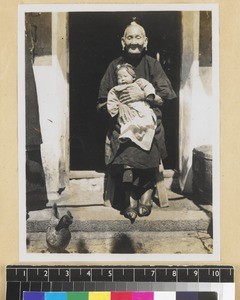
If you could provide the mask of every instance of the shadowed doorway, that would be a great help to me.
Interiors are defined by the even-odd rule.
[[[144,27],[149,40],[148,47],[148,54],[153,57],[159,56],[163,68],[170,80],[174,89],[178,95],[180,80],[181,48],[181,12],[75,12],[69,14],[69,40],[70,62],[70,170],[89,170],[104,171],[105,167],[104,162],[104,144],[107,127],[107,121],[105,116],[99,115],[96,111],[96,104],[98,93],[99,83],[109,63],[114,59],[121,55],[121,46],[120,42],[124,29],[131,21],[133,16],[137,17],[137,21]],[[178,126],[179,122],[178,109],[178,98],[165,103],[162,109],[163,113],[163,123],[165,130],[165,136],[168,153],[168,158],[163,162],[166,169],[178,169]]]

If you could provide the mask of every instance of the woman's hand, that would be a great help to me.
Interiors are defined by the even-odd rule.
[[[149,103],[150,107],[161,107],[163,104],[163,100],[160,96],[156,95],[153,97],[149,97],[149,95],[146,99],[147,102]]]
[[[122,123],[126,124],[128,122],[132,121],[132,120],[134,117],[135,116],[134,111],[131,110],[127,105],[123,103],[119,103],[119,117],[118,117],[122,122]]]
[[[123,103],[127,103],[140,101],[144,101],[146,97],[144,91],[141,91],[138,87],[134,86],[129,86],[123,91],[120,97],[120,102]]]

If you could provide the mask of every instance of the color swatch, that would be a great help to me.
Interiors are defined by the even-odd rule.
[[[134,292],[23,292],[23,300],[218,300],[218,296],[217,292],[182,292],[145,292],[138,291]]]

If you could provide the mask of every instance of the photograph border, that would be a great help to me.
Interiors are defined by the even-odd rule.
[[[220,105],[219,92],[219,33],[218,4],[212,4],[43,4],[39,5],[31,4],[24,4],[18,5],[18,153],[19,207],[19,257],[20,261],[48,261],[57,262],[55,261],[94,262],[98,261],[105,262],[150,262],[157,261],[161,262],[174,261],[215,261],[220,260],[220,153],[219,149],[220,145],[220,126],[219,109]],[[25,158],[25,80],[25,47],[24,14],[28,12],[81,12],[140,11],[201,11],[204,10],[212,10],[212,30],[213,34],[212,39],[212,55],[213,59],[212,64],[212,83],[213,99],[216,104],[213,121],[213,129],[216,134],[214,135],[215,139],[213,145],[213,197],[214,201],[213,208],[213,230],[214,234],[213,243],[213,254],[80,254],[69,254],[27,253],[26,238],[27,238],[26,229],[26,181]]]

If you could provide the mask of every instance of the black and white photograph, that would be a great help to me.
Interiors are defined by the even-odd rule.
[[[219,117],[218,8],[217,4],[111,4],[47,5],[19,5],[18,40],[18,70],[19,152],[18,161],[19,171],[20,259],[31,261],[140,261],[211,261],[219,259],[220,214]]]

